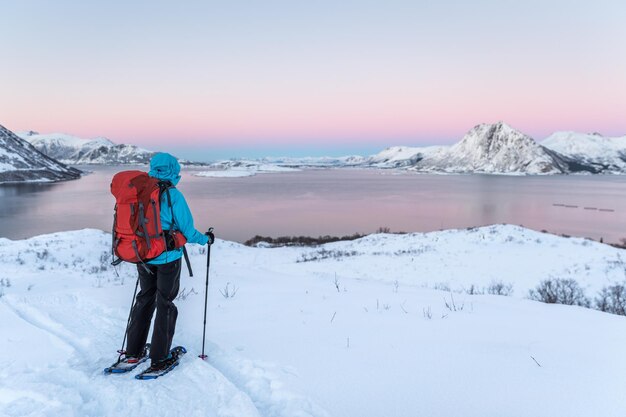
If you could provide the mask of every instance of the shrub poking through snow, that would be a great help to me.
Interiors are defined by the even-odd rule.
[[[585,295],[583,290],[575,280],[571,279],[549,279],[541,282],[536,288],[529,291],[529,298],[533,300],[540,301],[545,303],[554,304],[576,305],[578,306],[589,307],[591,303],[589,299]]]
[[[493,281],[486,287],[479,287],[473,283],[468,287],[463,289],[461,292],[464,292],[469,295],[481,295],[488,294],[492,295],[511,296],[513,293],[513,283],[506,283],[502,281]]]
[[[461,311],[463,311],[465,305],[464,301],[462,304],[458,305],[455,301],[452,292],[450,292],[450,301],[448,301],[444,296],[444,303],[446,308],[452,312]]]
[[[509,283],[505,283],[501,281],[492,281],[489,285],[486,290],[488,294],[494,295],[511,296],[513,292],[513,284]]]
[[[608,287],[604,287],[600,292],[598,297],[596,299],[596,308],[601,311],[619,315],[623,315],[626,316],[626,284],[616,284]]]
[[[445,282],[438,282],[440,283],[436,283],[431,287],[433,288],[431,289],[444,291],[451,292],[451,289],[449,284]]]
[[[185,288],[182,289],[179,293],[175,299],[178,301],[183,301],[187,299],[189,297],[193,295],[197,295],[199,293],[192,287],[189,291]]]
[[[316,238],[315,237],[301,236],[284,236],[275,238],[257,235],[245,242],[244,245],[251,246],[256,246],[260,243],[263,243],[270,247],[297,246],[316,246],[328,243],[340,241],[347,241],[359,239],[364,237],[367,235],[356,233],[354,234],[340,237],[334,236],[320,236]]]
[[[304,254],[295,262],[309,262],[322,260],[327,259],[332,259],[341,260],[346,257],[356,256],[360,254],[359,252],[355,251],[331,250],[321,249],[311,253]]]
[[[221,289],[220,288],[220,292],[225,299],[234,298],[237,293],[239,288],[229,282],[227,282],[227,283],[223,290]]]
[[[482,295],[485,293],[484,289],[479,288],[479,287],[474,284],[471,284],[468,288],[464,289],[465,293],[469,295]]]

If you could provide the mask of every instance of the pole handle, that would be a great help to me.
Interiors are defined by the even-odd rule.
[[[214,242],[215,238],[214,233],[213,234],[214,228],[213,227],[209,227],[209,228],[205,234],[209,239],[208,246],[210,247]]]

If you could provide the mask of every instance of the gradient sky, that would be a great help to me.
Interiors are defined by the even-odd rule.
[[[598,131],[606,135],[626,135],[626,1],[502,1],[366,1],[156,1],[0,0],[2,22],[0,26],[0,123],[12,130],[36,130],[42,133],[65,132],[84,137],[105,136],[115,141],[174,151],[183,156],[220,156],[372,153],[386,146],[453,143],[475,124],[503,120],[539,140],[557,130]]]

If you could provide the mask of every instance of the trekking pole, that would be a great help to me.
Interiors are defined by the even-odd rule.
[[[138,276],[135,287],[133,298],[132,300],[126,327],[125,331],[122,345],[120,350],[116,351],[120,354],[120,356],[125,353],[124,344],[125,346],[129,326],[131,319],[132,311],[135,301],[139,283],[139,276]]]
[[[210,254],[211,246],[213,242],[209,242],[207,249],[207,266],[206,273],[205,294],[204,317],[203,332],[202,353],[198,357],[204,360],[208,357],[205,353],[205,346],[206,324],[207,311],[208,297],[209,273],[210,259]],[[207,232],[207,235],[212,234],[214,228],[210,227]]]

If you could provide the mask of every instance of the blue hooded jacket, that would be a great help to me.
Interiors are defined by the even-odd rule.
[[[189,243],[197,243],[203,245],[207,244],[208,240],[207,236],[195,229],[192,215],[187,203],[182,193],[176,188],[169,188],[174,218],[174,223],[172,220],[172,211],[169,206],[166,193],[163,193],[161,200],[161,208],[160,217],[163,230],[169,230],[173,228],[181,231]],[[162,180],[169,180],[175,187],[181,179],[180,172],[180,165],[175,157],[167,153],[157,153],[151,159],[149,176]],[[162,264],[171,262],[182,258],[182,249],[176,249],[171,251],[166,251],[156,258],[148,262],[151,264]]]

